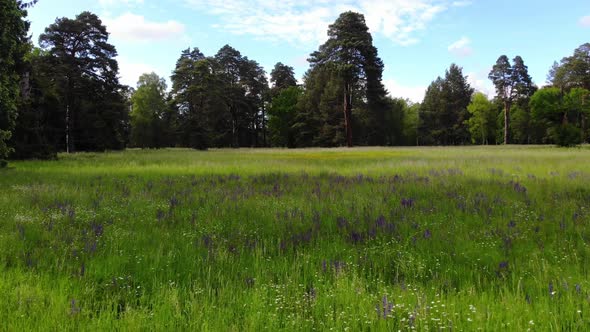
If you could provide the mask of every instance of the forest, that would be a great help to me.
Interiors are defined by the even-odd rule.
[[[327,41],[308,57],[309,67],[300,85],[291,67],[278,62],[267,77],[266,69],[228,44],[213,55],[205,55],[196,47],[186,49],[179,55],[175,68],[171,68],[170,88],[164,78],[150,72],[139,77],[136,88],[120,84],[116,49],[109,41],[109,32],[98,16],[85,11],[73,18],[59,18],[39,36],[37,48],[30,39],[27,11],[36,1],[0,0],[0,159],[53,159],[60,152],[101,151],[138,148],[188,147],[196,149],[252,147],[278,147],[401,146],[493,144],[556,144],[560,146],[573,146],[588,142],[590,134],[587,122],[590,115],[590,43],[583,44],[548,68],[547,85],[540,87],[533,84],[523,57],[500,55],[489,74],[497,93],[491,98],[471,87],[459,64],[451,64],[445,73],[432,81],[421,104],[391,97],[381,81],[385,61],[380,58],[362,13],[343,12],[329,28]]]

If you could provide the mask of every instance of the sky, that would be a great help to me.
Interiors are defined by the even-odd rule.
[[[196,47],[210,57],[227,44],[237,49],[245,56],[260,63],[269,74],[277,61],[292,66],[299,81],[308,68],[307,57],[327,39],[327,27],[344,11],[351,10],[364,14],[375,45],[385,65],[383,81],[391,96],[409,99],[414,102],[420,102],[428,85],[439,76],[443,76],[451,63],[459,64],[472,87],[491,96],[495,93],[487,76],[498,57],[504,54],[512,59],[517,55],[522,56],[535,83],[542,87],[546,82],[546,75],[554,62],[572,54],[575,48],[590,41],[590,0],[584,0],[284,0],[40,0],[29,12],[32,38],[35,43],[46,27],[60,17],[73,18],[83,11],[90,11],[98,15],[110,34],[109,41],[117,47],[121,82],[135,87],[140,74],[153,71],[168,80],[183,49]]]

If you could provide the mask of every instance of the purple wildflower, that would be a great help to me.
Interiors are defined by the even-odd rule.
[[[383,296],[382,301],[376,305],[376,310],[378,317],[386,320],[393,310],[393,306],[394,306],[393,302],[389,302],[387,298],[387,296]]]
[[[401,200],[401,203],[402,207],[407,208],[411,208],[413,207],[415,202],[414,199],[410,198],[405,198]]]

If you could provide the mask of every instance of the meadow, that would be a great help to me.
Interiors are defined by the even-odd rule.
[[[205,152],[177,149],[60,155],[58,161],[13,161],[8,169],[0,171],[0,330],[137,330],[276,331],[283,330],[388,331],[397,330],[574,331],[590,329],[590,148],[507,147],[306,149],[302,150],[212,150]]]

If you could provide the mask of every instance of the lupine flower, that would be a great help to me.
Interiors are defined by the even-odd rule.
[[[393,303],[388,301],[387,296],[383,296],[382,301],[376,305],[376,310],[378,317],[386,320],[391,313],[393,309],[394,304]]]
[[[414,205],[414,199],[410,198],[405,198],[401,200],[401,203],[402,207],[407,208],[412,208]]]

